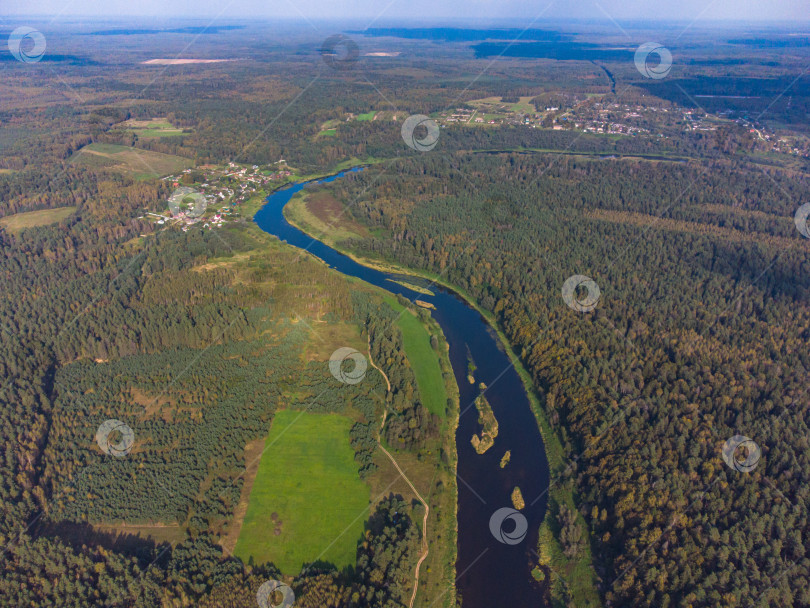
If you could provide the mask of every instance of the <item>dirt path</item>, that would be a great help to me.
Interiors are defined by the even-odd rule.
[[[394,458],[382,444],[378,437],[378,443],[379,447],[387,456],[400,475],[410,488],[414,494],[422,504],[425,510],[423,521],[422,536],[422,546],[423,552],[417,563],[415,570],[415,580],[413,592],[409,604],[409,608],[412,608],[417,594],[419,581],[419,573],[422,564],[427,557],[429,552],[429,548],[427,540],[427,524],[429,513],[429,506],[402,470]],[[391,390],[391,386],[387,376],[374,362],[371,356],[370,347],[370,336],[369,338],[369,348],[368,356],[370,364],[382,374],[386,381],[389,393]],[[387,409],[385,409],[383,415],[380,431],[384,428],[385,422],[387,418]]]
[[[369,355],[368,358],[370,363],[372,367],[381,373],[385,380],[387,384],[387,389],[390,394],[391,388],[390,382],[387,376],[384,371],[375,364],[371,356],[370,335],[368,341],[368,351]],[[381,427],[381,429],[384,425],[384,420]],[[385,413],[387,414],[387,409]]]
[[[422,564],[427,557],[429,552],[429,548],[426,537],[427,529],[427,522],[429,514],[429,507],[426,501],[422,497],[408,478],[399,466],[391,454],[378,442],[380,448],[388,457],[401,476],[408,485],[425,508],[423,521],[422,542],[423,553],[417,563],[415,571],[415,583],[411,599],[409,604],[409,608],[413,607],[418,588],[419,576],[420,568]]]

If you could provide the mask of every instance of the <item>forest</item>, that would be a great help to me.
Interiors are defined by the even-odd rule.
[[[810,248],[793,224],[797,202],[809,199],[810,180],[803,176],[720,161],[702,164],[561,157],[553,155],[470,154],[451,158],[429,155],[397,163],[396,173],[364,171],[330,187],[354,219],[368,225],[376,236],[343,243],[359,254],[422,270],[470,293],[483,308],[494,313],[539,387],[549,416],[571,455],[556,473],[558,483],[572,485],[591,529],[603,594],[610,605],[659,606],[765,605],[779,597],[780,605],[801,606],[807,604],[807,472],[806,341],[810,318],[806,273]],[[736,433],[754,438],[763,452],[762,463],[747,477],[724,465],[719,450]],[[593,276],[602,294],[595,312],[583,314],[566,307],[559,289],[572,274]],[[571,513],[561,512],[566,552],[578,550],[565,529]],[[469,180],[449,179],[463,167]]]

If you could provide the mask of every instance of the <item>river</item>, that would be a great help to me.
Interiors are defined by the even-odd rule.
[[[540,587],[530,576],[531,564],[535,563],[538,531],[546,510],[549,469],[542,438],[524,387],[495,333],[479,313],[454,294],[435,285],[430,286],[433,296],[417,293],[395,283],[391,279],[426,285],[424,281],[368,268],[307,235],[287,222],[282,211],[287,202],[309,183],[331,182],[361,168],[355,168],[324,179],[295,184],[273,193],[253,219],[261,229],[316,256],[338,271],[413,300],[417,299],[434,304],[433,316],[440,325],[449,343],[449,355],[460,394],[461,413],[456,437],[458,452],[458,532],[457,587],[462,596],[464,608],[526,608],[545,605]],[[521,488],[527,506],[521,511],[528,523],[528,535],[516,545],[498,541],[490,530],[490,520],[494,512],[503,507],[511,507],[511,492],[516,485]],[[486,396],[500,425],[495,445],[482,455],[477,454],[470,443],[472,435],[480,432],[474,403],[480,381],[487,385]],[[468,349],[476,365],[474,385],[467,381]],[[506,450],[511,450],[511,462],[501,470],[500,460]],[[508,520],[501,529],[508,534],[515,528]]]

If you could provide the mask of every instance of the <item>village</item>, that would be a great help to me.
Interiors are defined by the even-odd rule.
[[[219,228],[229,221],[241,219],[240,206],[258,193],[266,192],[290,180],[294,173],[283,158],[272,165],[261,167],[257,165],[242,165],[232,162],[222,165],[203,165],[161,178],[174,189],[168,198],[166,210],[160,213],[147,213],[159,226],[168,224],[181,227],[184,232],[194,225],[207,229]]]

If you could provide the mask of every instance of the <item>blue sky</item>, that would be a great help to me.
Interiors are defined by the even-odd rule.
[[[320,19],[379,19],[384,22],[405,19],[424,21],[458,19],[532,19],[540,15],[542,19],[613,19],[618,21],[663,19],[684,21],[741,20],[771,20],[808,21],[810,17],[810,0],[541,0],[537,1],[513,0],[136,0],[0,0],[0,15],[123,16],[168,17],[179,16],[235,18],[274,17]]]

